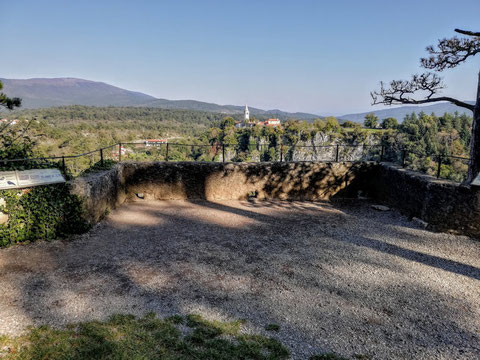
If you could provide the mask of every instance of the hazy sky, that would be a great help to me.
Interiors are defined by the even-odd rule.
[[[75,77],[98,81],[168,99],[193,99],[224,104],[247,104],[266,109],[279,108],[283,110],[341,114],[371,110],[369,92],[378,87],[378,81],[405,78],[419,71],[419,58],[425,54],[424,46],[435,43],[439,37],[452,37],[455,26],[480,31],[480,0],[361,1],[357,0],[315,1],[209,0],[181,1],[99,1],[46,1],[0,0],[0,32],[2,39],[0,54],[0,77],[11,78],[54,77]],[[480,60],[478,56],[459,68],[444,73],[448,89],[443,93],[465,99],[474,99]]]

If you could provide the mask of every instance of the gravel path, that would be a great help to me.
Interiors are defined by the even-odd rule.
[[[377,212],[367,203],[338,204],[299,202],[270,202],[141,201],[124,205],[89,233],[71,240],[12,247],[0,251],[0,334],[18,334],[31,324],[63,325],[70,322],[104,318],[113,313],[143,314],[150,310],[162,315],[193,312],[221,320],[244,318],[248,320],[248,331],[262,332],[265,324],[276,323],[282,327],[276,336],[290,348],[293,359],[307,359],[310,354],[326,351],[334,351],[343,355],[364,354],[376,359],[480,359],[480,242],[464,237],[425,231],[395,211]]]

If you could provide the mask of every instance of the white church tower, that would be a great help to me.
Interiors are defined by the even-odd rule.
[[[249,122],[249,110],[247,105],[245,106],[244,115],[244,120],[245,122]]]

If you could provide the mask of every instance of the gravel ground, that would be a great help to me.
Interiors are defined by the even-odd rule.
[[[282,326],[276,336],[291,349],[293,359],[306,359],[312,354],[331,350],[346,356],[363,354],[375,359],[480,359],[480,242],[461,236],[428,232],[394,211],[375,211],[366,203],[335,204],[304,202],[272,202],[141,201],[124,205],[87,234],[68,240],[14,247],[0,250],[0,334],[19,334],[30,324],[62,325],[70,322],[105,318],[113,313],[143,314],[152,310],[161,315],[195,313],[221,320],[244,318],[248,320],[247,331],[265,333],[264,326],[273,322]]]

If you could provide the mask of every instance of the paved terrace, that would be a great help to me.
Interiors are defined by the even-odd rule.
[[[276,336],[291,349],[293,359],[307,359],[309,355],[324,351],[334,351],[344,355],[365,354],[375,359],[472,359],[480,357],[480,242],[466,237],[426,231],[394,211],[378,212],[367,203],[332,204],[319,202],[276,202],[139,201],[125,204],[89,233],[71,240],[14,247],[0,251],[0,333],[18,334],[31,324],[63,325],[70,322],[104,318],[114,313],[143,314],[151,310],[161,315],[200,313],[208,318],[248,320],[247,331],[263,332],[265,324],[276,323],[282,327]]]

